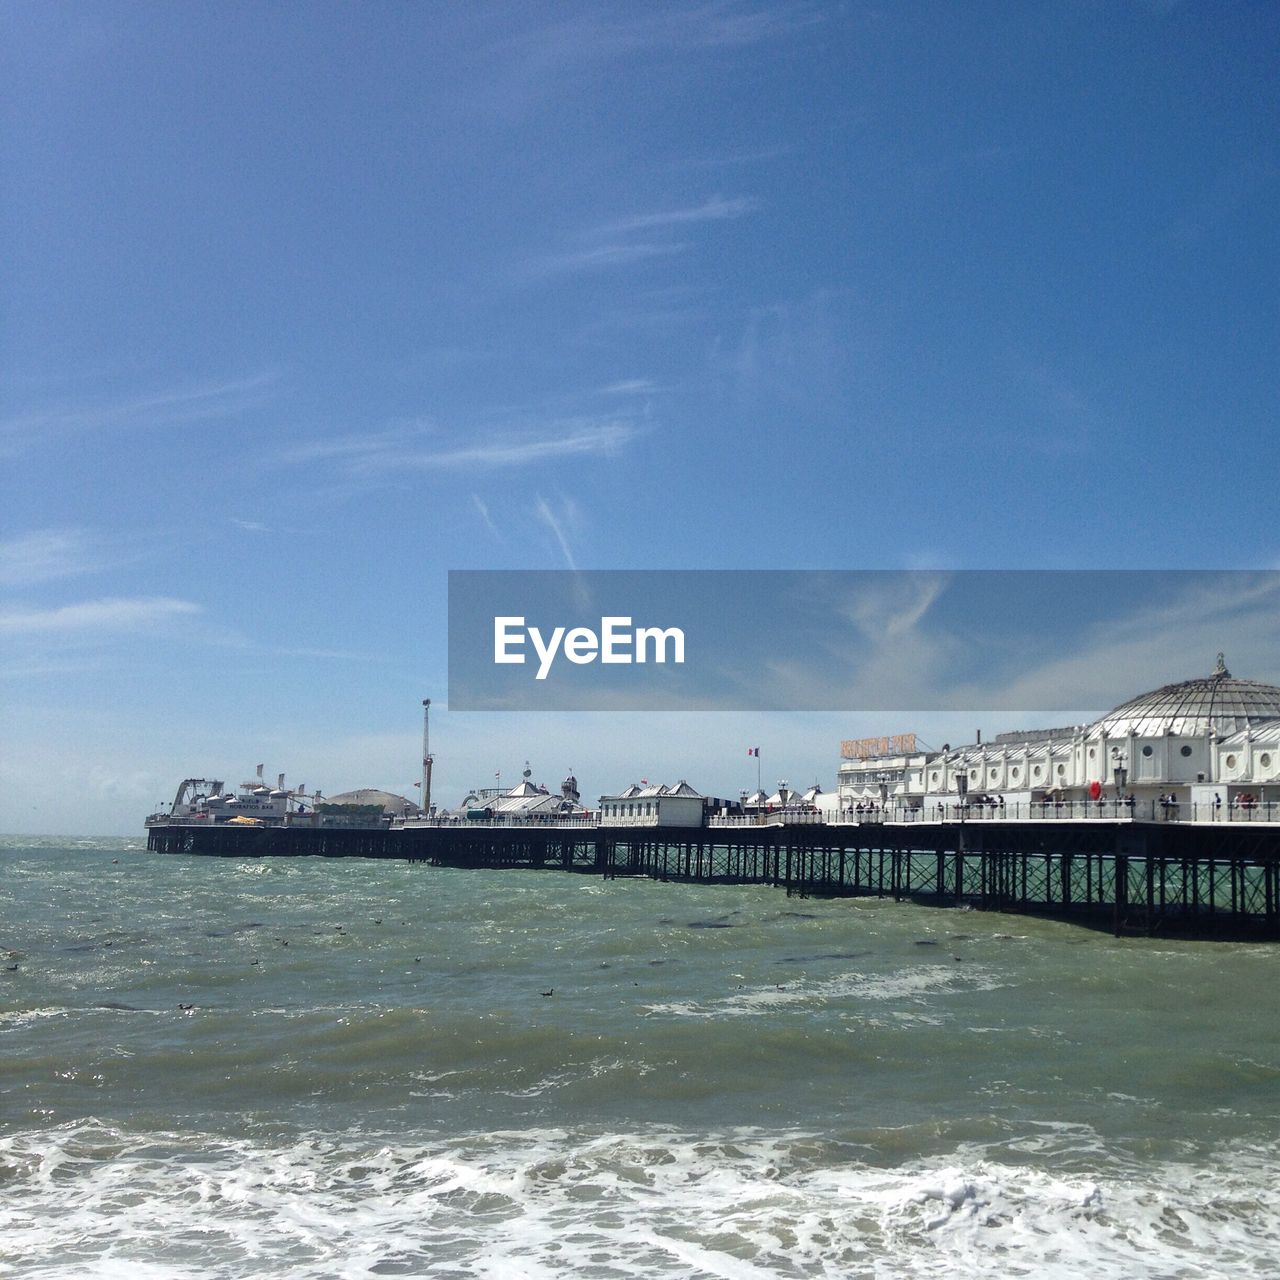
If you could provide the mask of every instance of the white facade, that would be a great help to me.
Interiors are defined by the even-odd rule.
[[[941,752],[922,752],[842,759],[838,768],[837,783],[840,810],[847,812],[865,804],[909,805],[919,800],[924,794],[931,765],[941,758]]]
[[[1052,799],[1075,800],[1116,796],[1123,779],[1123,794],[1143,800],[1169,795],[1180,803],[1219,796],[1224,804],[1269,798],[1263,788],[1277,788],[1271,799],[1280,799],[1280,687],[1233,678],[1220,658],[1211,676],[1170,684],[1128,701],[1091,724],[1000,735],[995,742],[973,744],[942,752],[841,761],[839,768],[841,802],[879,801],[884,794],[890,806],[955,802],[963,786],[969,797],[1003,797],[1007,802]]]
[[[559,792],[551,792],[543,785],[534,785],[526,775],[523,781],[504,793],[491,788],[470,792],[456,811],[463,817],[482,811],[492,817],[542,819],[580,815],[586,812],[580,804],[576,777],[571,774],[563,781]]]
[[[620,794],[600,797],[600,823],[606,826],[673,826],[696,827],[703,825],[706,798],[682,780],[673,786],[633,784]]]

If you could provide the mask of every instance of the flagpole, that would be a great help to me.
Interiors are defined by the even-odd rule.
[[[757,791],[758,795],[762,791],[761,778],[761,761],[759,747],[756,751],[757,765]]]

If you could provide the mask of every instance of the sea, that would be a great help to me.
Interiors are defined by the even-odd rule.
[[[1277,1277],[1280,1264],[1280,946],[1114,937],[1067,923],[870,899],[799,898],[762,886],[699,886],[527,870],[475,871],[361,859],[241,859],[147,854],[143,840],[0,838],[0,1275],[27,1277],[714,1277]]]

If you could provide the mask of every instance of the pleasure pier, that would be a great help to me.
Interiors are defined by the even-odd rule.
[[[706,797],[682,781],[671,787],[637,783],[585,809],[571,773],[558,794],[524,780],[508,792],[471,792],[455,812],[430,806],[431,764],[424,703],[424,805],[379,791],[352,792],[327,800],[257,779],[229,798],[221,783],[187,779],[169,813],[147,819],[149,850],[222,856],[350,856],[403,859],[444,867],[553,869],[605,877],[644,876],[667,881],[769,884],[795,894],[880,897],[1058,917],[1124,934],[1280,939],[1280,687],[1232,677],[1221,654],[1211,675],[1167,685],[1128,701],[1090,725],[1002,734],[993,743],[922,749],[912,734],[843,743],[836,792],[741,793],[739,802]]]
[[[403,859],[442,867],[557,870],[612,877],[645,876],[666,882],[772,884],[793,895],[864,896],[1058,917],[1124,934],[1280,939],[1280,823],[1262,815],[1247,821],[1155,820],[1095,812],[1090,816],[936,817],[848,822],[756,822],[692,827],[616,826],[584,821],[494,824],[429,821],[368,828],[173,824],[151,828],[147,848],[159,853],[229,856],[332,856]]]

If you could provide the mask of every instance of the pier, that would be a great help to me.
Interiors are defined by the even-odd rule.
[[[1103,814],[1089,817],[1008,817],[961,821],[953,814],[922,819],[846,822],[787,822],[681,827],[585,823],[409,823],[368,828],[291,825],[257,827],[174,823],[151,827],[147,847],[154,852],[222,856],[329,856],[403,859],[456,868],[559,870],[607,877],[640,876],[671,882],[767,884],[793,895],[888,897],[920,903],[1055,917],[1124,935],[1280,940],[1280,822],[1161,821]]]

